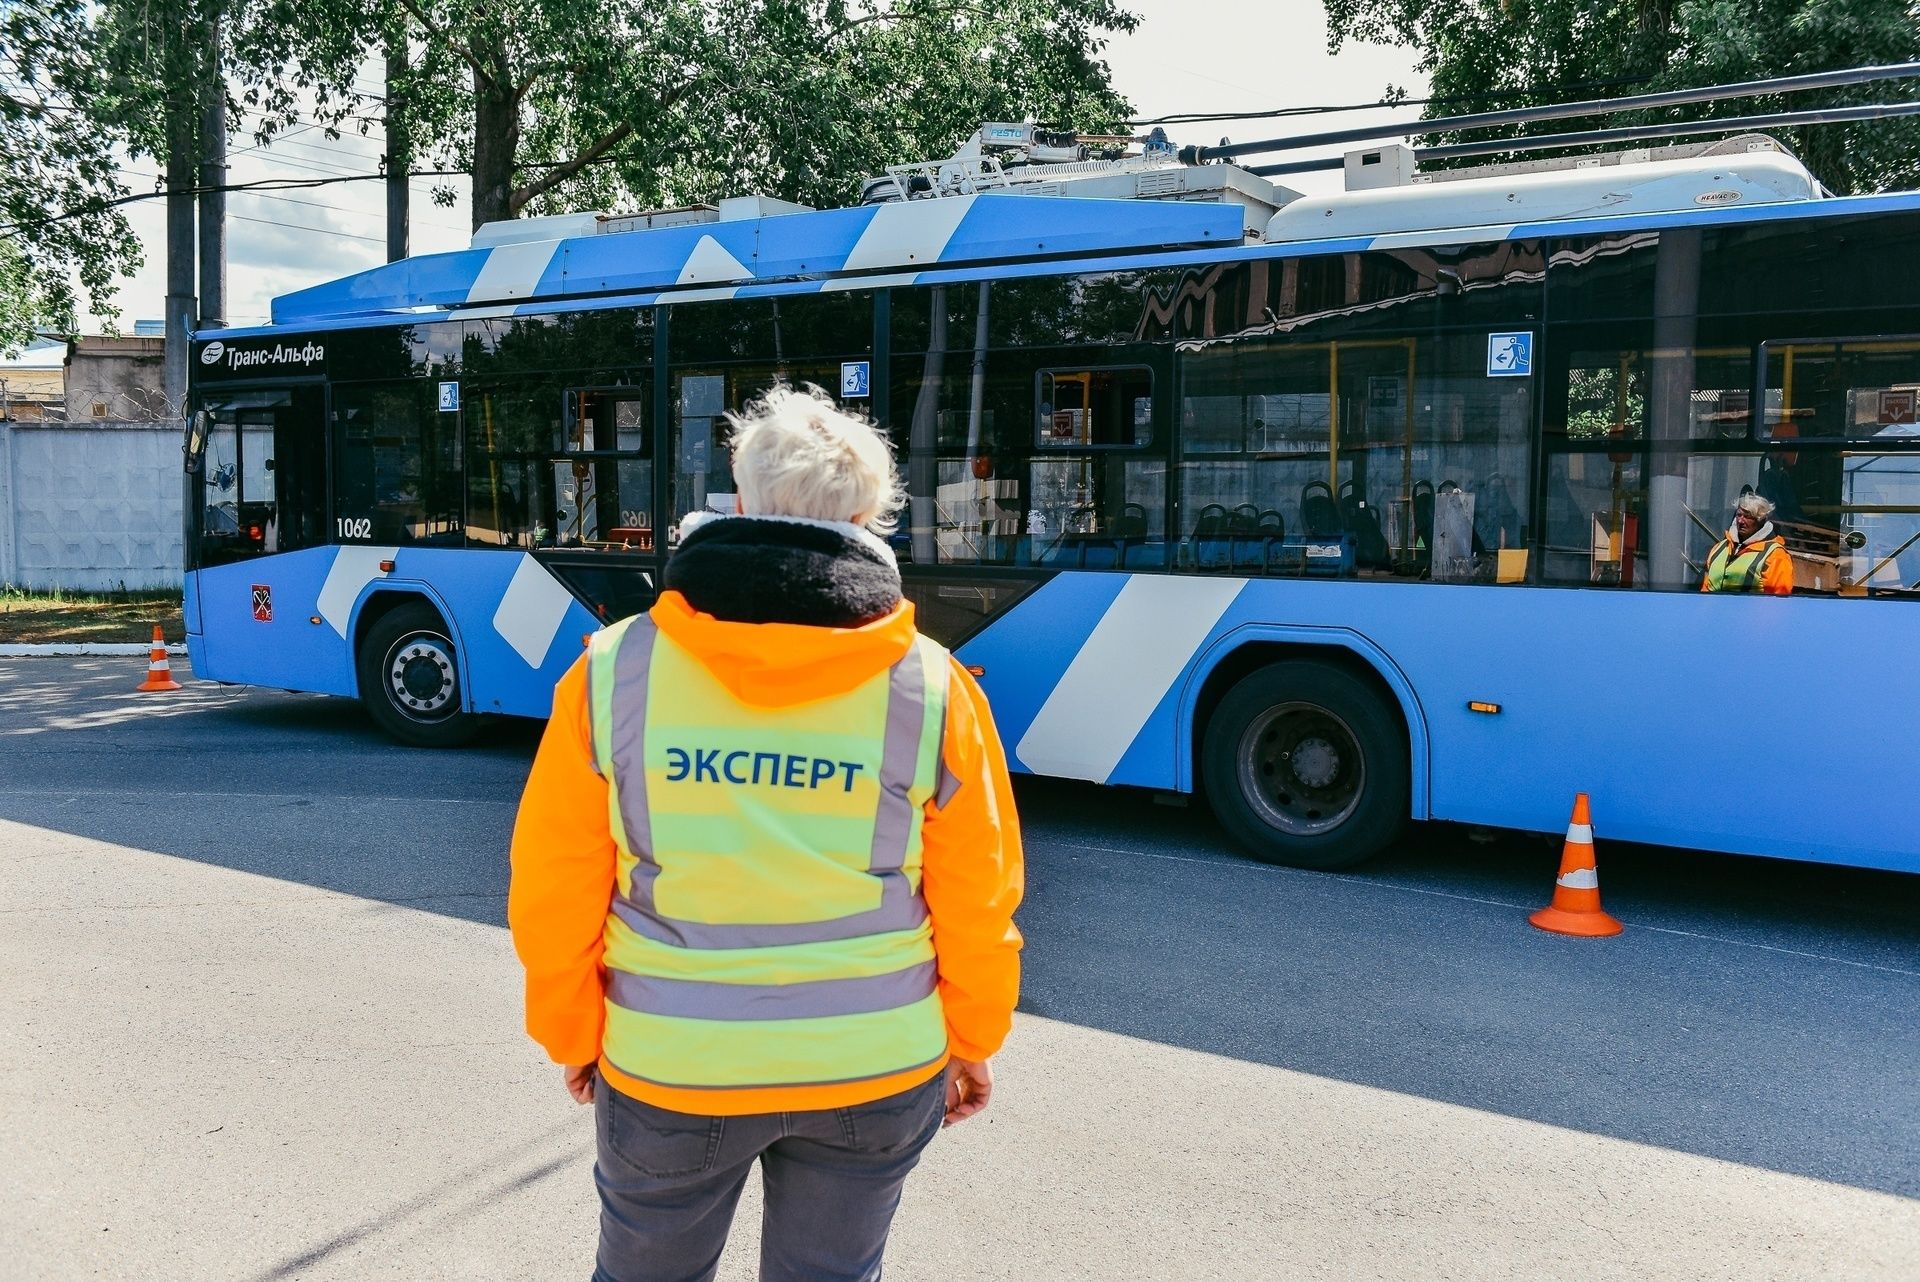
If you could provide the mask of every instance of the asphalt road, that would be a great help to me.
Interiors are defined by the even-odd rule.
[[[1596,814],[1605,901],[1629,930],[1607,942],[1552,938],[1524,924],[1549,888],[1558,846],[1543,839],[1420,826],[1377,864],[1340,876],[1268,868],[1239,859],[1203,812],[1089,786],[1023,782],[1030,875],[1026,995],[993,1110],[938,1140],[909,1189],[889,1258],[889,1278],[1913,1278],[1920,1255],[1920,878],[1615,845]],[[438,755],[387,744],[349,702],[191,683],[179,696],[135,696],[139,660],[0,660],[0,1260],[9,1279],[580,1278],[591,1268],[591,1124],[518,1029],[517,977],[503,926],[507,835],[538,727],[507,723],[472,750]],[[749,1192],[721,1277],[752,1278],[758,1215]]]

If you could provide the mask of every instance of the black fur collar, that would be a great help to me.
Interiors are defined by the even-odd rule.
[[[751,623],[785,623],[833,627],[857,626],[890,613],[902,600],[900,573],[890,557],[866,538],[827,524],[734,516],[706,519],[685,535],[665,568],[665,588],[680,592],[694,609],[723,620]]]

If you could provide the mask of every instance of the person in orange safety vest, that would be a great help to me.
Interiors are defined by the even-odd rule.
[[[1793,562],[1783,539],[1776,534],[1770,518],[1775,507],[1770,500],[1749,491],[1739,497],[1732,526],[1711,551],[1701,586],[1702,592],[1760,593],[1783,596],[1791,594],[1794,582]]]
[[[986,1109],[994,1086],[990,1061],[1009,1032],[1018,992],[1023,857],[1006,762],[984,695],[966,670],[917,630],[885,532],[904,501],[887,439],[818,392],[777,389],[732,422],[736,513],[689,515],[653,608],[598,633],[559,685],[514,828],[508,920],[526,975],[526,1028],[563,1071],[565,1090],[595,1107],[601,1223],[595,1282],[712,1279],[744,1183],[758,1161],[765,1193],[760,1276],[767,1281],[876,1278],[904,1180],[938,1130]]]

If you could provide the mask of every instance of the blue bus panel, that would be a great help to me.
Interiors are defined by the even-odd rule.
[[[1015,770],[1185,792],[1194,790],[1195,707],[1205,678],[1237,646],[1260,643],[1341,647],[1371,664],[1395,694],[1410,729],[1413,752],[1412,816],[1550,832],[1562,825],[1577,791],[1591,794],[1597,830],[1606,836],[1650,843],[1920,872],[1910,787],[1920,743],[1920,614],[1897,606],[1874,608],[1874,627],[1863,632],[1860,604],[1840,599],[1727,597],[1573,589],[1093,574],[1067,572],[1032,593],[960,648],[962,661],[979,666]],[[1498,704],[1497,714],[1469,711],[1469,702]],[[1898,730],[1863,741],[1862,726]]]

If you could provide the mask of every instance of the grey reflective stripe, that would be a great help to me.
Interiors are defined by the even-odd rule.
[[[961,780],[950,771],[945,760],[944,752],[945,740],[945,725],[944,717],[940,745],[939,780],[934,800],[937,809],[944,809],[961,787]]]
[[[822,921],[794,923],[705,923],[666,918],[654,908],[653,885],[660,868],[644,860],[633,867],[631,896],[616,896],[610,905],[613,915],[638,935],[653,942],[689,949],[733,949],[831,942],[893,932],[915,930],[927,920],[927,907],[902,871],[876,873],[882,884],[882,902],[876,909]]]
[[[895,1010],[925,999],[936,990],[938,964],[931,960],[890,973],[866,977],[842,978],[772,985],[747,985],[645,976],[614,969],[607,970],[607,998],[623,1009],[649,1015],[725,1021],[748,1021],[845,1016]]]
[[[896,1068],[884,1069],[879,1072],[850,1077],[813,1080],[803,1080],[780,1083],[738,1083],[730,1084],[671,1082],[635,1071],[624,1065],[604,1048],[602,1054],[613,1067],[627,1077],[647,1084],[671,1088],[696,1089],[705,1092],[716,1092],[740,1090],[763,1090],[773,1086],[827,1086],[871,1081],[878,1077],[893,1076],[931,1067],[946,1060],[949,1054],[944,1048],[939,1056]]]
[[[1745,578],[1745,586],[1748,591],[1754,590],[1759,584],[1763,567],[1768,557],[1774,550],[1776,545],[1769,542],[1764,544],[1748,567]]]
[[[615,659],[615,677],[610,719],[609,740],[621,815],[630,852],[641,861],[633,873],[637,890],[641,866],[653,863],[645,764],[645,731],[650,668],[658,629],[649,616],[635,616],[621,640]]]
[[[594,674],[596,665],[593,660],[592,641],[585,651],[584,669],[588,739],[591,750],[591,764],[596,775],[606,777],[601,760],[603,748],[601,734],[602,728],[596,724]]]
[[[925,727],[926,697],[924,663],[917,643],[890,670],[885,735],[879,781],[880,788],[868,868],[876,873],[903,867],[913,830],[913,805],[911,790],[918,768]]]

